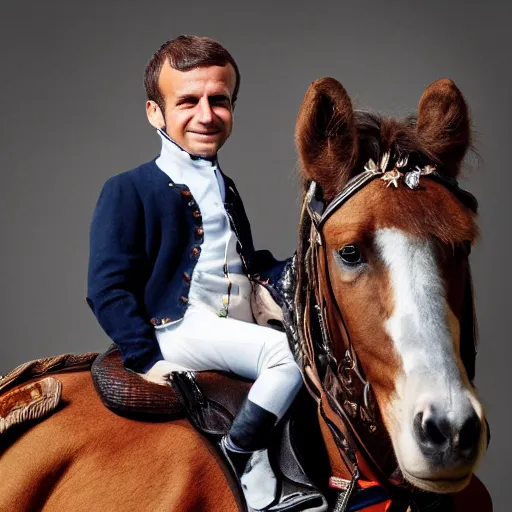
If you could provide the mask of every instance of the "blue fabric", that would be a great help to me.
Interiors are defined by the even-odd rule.
[[[351,497],[347,511],[350,512],[355,512],[380,503],[390,499],[390,497],[386,491],[380,486],[375,486],[363,489],[358,491]]]
[[[156,158],[136,168],[117,174],[106,181],[102,188],[91,220],[87,302],[102,328],[119,348],[126,368],[143,373],[163,358],[155,336],[154,327],[181,319],[186,312],[190,277],[200,256],[202,219],[197,205],[186,185],[174,183],[155,163]],[[244,271],[249,275],[257,272],[264,276],[267,269],[272,275],[284,263],[275,260],[269,251],[254,251],[250,226],[241,199],[232,180],[223,174],[226,186],[225,207],[239,240],[239,251],[244,262]]]

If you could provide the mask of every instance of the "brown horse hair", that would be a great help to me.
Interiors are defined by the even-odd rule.
[[[417,131],[418,125],[418,114],[410,114],[402,119],[386,117],[371,110],[354,110],[354,120],[357,132],[358,148],[358,153],[355,165],[351,168],[349,179],[363,171],[365,165],[371,157],[377,163],[385,152],[390,152],[391,157],[386,170],[392,169],[397,160],[408,154],[410,166],[418,165],[422,167],[426,165],[435,165],[438,172],[454,178],[460,174],[462,167],[462,158],[445,158],[452,148],[458,147],[461,143],[460,139],[451,140],[448,132],[445,140],[439,141],[439,132],[436,138],[430,138],[428,133],[420,136]],[[466,157],[464,163],[469,162],[472,157],[478,160],[479,154],[468,137],[468,144],[462,146]],[[335,184],[335,190],[340,191],[346,181],[346,176],[341,173],[337,178],[339,182]],[[302,189],[305,194],[311,181],[302,175]],[[462,121],[453,119],[446,122],[449,127]],[[461,149],[456,154],[460,157]],[[333,199],[328,196],[327,200]]]

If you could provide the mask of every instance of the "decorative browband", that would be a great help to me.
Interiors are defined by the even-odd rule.
[[[420,186],[420,177],[424,176],[434,179],[447,187],[467,206],[476,213],[478,203],[475,197],[470,193],[460,188],[456,180],[436,171],[436,167],[432,165],[426,165],[421,168],[417,165],[407,170],[408,156],[398,159],[392,170],[386,171],[390,158],[390,152],[386,152],[382,157],[378,166],[371,158],[364,167],[365,170],[352,178],[347,183],[326,208],[323,201],[317,198],[317,192],[318,186],[316,182],[312,181],[307,194],[307,206],[312,219],[319,232],[330,215],[357,192],[374,179],[379,178],[385,182],[388,187],[392,185],[397,189],[401,179],[412,191]]]

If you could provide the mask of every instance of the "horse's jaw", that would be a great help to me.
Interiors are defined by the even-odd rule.
[[[472,472],[460,478],[446,479],[441,478],[437,479],[420,478],[407,472],[404,470],[402,473],[405,480],[415,487],[424,491],[442,494],[454,493],[462,490],[470,483]]]

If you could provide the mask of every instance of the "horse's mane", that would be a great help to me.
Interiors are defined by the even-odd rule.
[[[377,162],[384,152],[389,151],[397,158],[405,154],[415,155],[422,160],[428,160],[435,164],[440,164],[433,152],[428,149],[418,138],[416,134],[416,127],[417,119],[416,115],[410,115],[403,119],[387,118],[375,112],[360,110],[356,110],[354,114],[359,138],[359,158],[357,167],[360,171],[364,165],[370,158]]]

